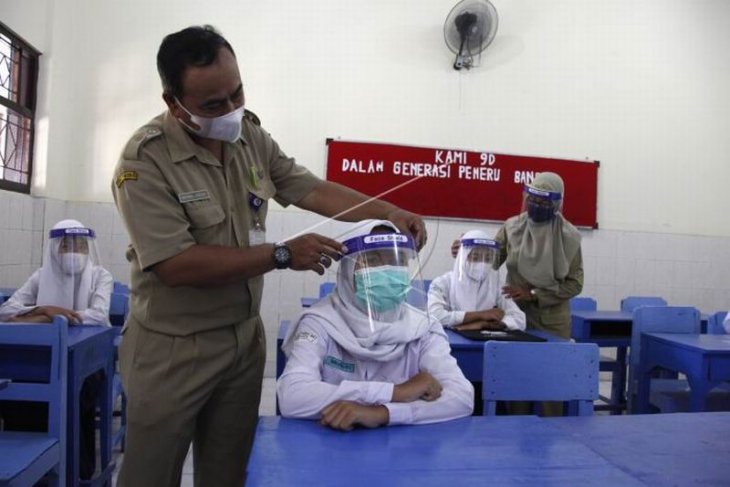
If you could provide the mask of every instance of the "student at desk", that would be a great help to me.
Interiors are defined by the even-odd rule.
[[[57,223],[50,232],[41,268],[35,271],[25,283],[0,308],[0,322],[41,323],[50,323],[55,315],[64,315],[71,324],[98,325],[109,325],[109,306],[113,283],[113,276],[99,264],[94,231],[75,220],[64,220]],[[95,469],[95,441],[94,402],[96,385],[99,379],[93,376],[86,380],[81,390],[80,478],[90,479]],[[45,431],[47,420],[47,405],[42,403],[7,401],[0,404],[0,413],[6,430]]]
[[[329,428],[348,431],[359,425],[371,428],[385,425],[430,423],[459,418],[471,414],[473,407],[473,389],[456,364],[441,326],[425,313],[405,303],[406,295],[416,272],[416,252],[412,238],[399,233],[392,223],[380,220],[368,220],[357,225],[343,244],[348,250],[339,265],[336,288],[330,295],[307,310],[289,331],[282,347],[289,360],[277,386],[280,409],[284,417],[316,419]]]
[[[477,330],[481,329],[492,330],[524,330],[526,325],[525,314],[513,300],[503,295],[501,289],[504,284],[499,271],[493,267],[499,256],[499,244],[489,238],[485,232],[475,230],[465,233],[459,240],[460,246],[454,263],[453,270],[433,280],[428,293],[428,313],[445,327],[461,330]]]

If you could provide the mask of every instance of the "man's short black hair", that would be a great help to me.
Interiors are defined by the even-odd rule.
[[[227,48],[235,58],[235,54],[230,44],[210,25],[193,26],[168,35],[163,40],[157,53],[157,67],[162,83],[164,92],[177,97],[182,96],[182,80],[185,69],[190,66],[208,66],[216,60],[219,50],[223,47]]]

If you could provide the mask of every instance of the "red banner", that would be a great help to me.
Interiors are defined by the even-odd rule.
[[[441,148],[414,147],[399,145],[329,140],[326,175],[329,181],[337,182],[371,196],[377,196],[410,211],[426,216],[501,221],[519,213],[522,202],[523,185],[532,181],[535,174],[546,171],[556,172],[564,179],[566,192],[562,214],[575,225],[597,228],[597,175],[599,165],[597,161],[581,161],[469,151]]]

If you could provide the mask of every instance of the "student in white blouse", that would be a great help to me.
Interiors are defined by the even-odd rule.
[[[99,265],[98,253],[96,249],[94,231],[75,220],[64,220],[55,224],[50,232],[41,267],[0,307],[0,322],[39,323],[50,323],[55,315],[64,315],[72,325],[109,325],[109,308],[113,282],[113,276]],[[95,469],[95,395],[101,376],[94,375],[86,379],[81,389],[80,410],[80,478],[90,479]],[[47,405],[42,403],[5,401],[0,406],[0,414],[7,430],[46,431]]]
[[[489,239],[486,233],[474,230],[466,233],[460,238],[460,246],[454,262],[453,270],[433,280],[428,291],[428,306],[429,314],[440,322],[443,326],[460,330],[477,330],[481,329],[498,330],[524,330],[526,326],[525,314],[513,300],[502,294],[501,290],[504,285],[504,277],[493,267],[499,255],[499,244],[493,240]]]
[[[434,423],[470,415],[473,408],[473,389],[450,354],[450,347],[440,324],[429,318],[425,310],[419,310],[404,302],[412,279],[417,276],[415,247],[411,238],[399,233],[391,222],[371,219],[358,224],[343,243],[349,249],[339,264],[336,288],[330,295],[307,310],[289,331],[283,346],[288,363],[276,386],[282,415],[286,417],[313,419],[330,428],[347,431],[357,426],[376,427],[384,425]]]
[[[0,322],[51,322],[53,317],[60,314],[66,317],[71,324],[104,325],[109,326],[109,312],[110,298],[113,286],[113,276],[99,264],[98,253],[95,247],[95,233],[76,220],[64,220],[55,224],[50,232],[44,255],[42,266],[0,307]]]

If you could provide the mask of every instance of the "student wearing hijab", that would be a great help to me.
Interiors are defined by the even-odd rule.
[[[45,250],[42,266],[0,307],[0,322],[29,322],[50,323],[55,315],[64,315],[71,324],[104,325],[109,326],[109,306],[113,283],[113,276],[100,265],[95,245],[95,235],[93,230],[84,227],[82,223],[75,220],[63,220],[52,227]]]
[[[443,328],[423,310],[418,310],[404,301],[417,273],[417,256],[413,239],[399,232],[391,222],[380,220],[368,220],[356,225],[343,243],[348,250],[339,265],[336,288],[329,296],[307,310],[289,331],[283,346],[288,363],[276,386],[282,416],[317,420],[330,428],[347,431],[357,426],[370,427],[399,424],[420,424],[444,421],[470,415],[473,408],[473,389],[453,359]]]
[[[95,232],[76,220],[63,220],[53,226],[46,245],[42,265],[0,308],[0,322],[50,323],[55,315],[64,315],[72,325],[98,325],[109,326],[109,306],[113,283],[113,276],[100,265],[95,243]],[[91,376],[84,383],[81,390],[80,411],[80,478],[91,479],[95,469],[95,398],[99,376]],[[0,406],[0,414],[3,418],[5,429],[25,431],[47,431],[47,404],[27,402],[5,401]]]
[[[464,234],[459,241],[459,248],[452,270],[433,280],[428,290],[428,313],[445,327],[461,330],[477,330],[481,329],[496,330],[525,330],[525,315],[515,303],[501,292],[504,280],[500,272],[494,266],[499,256],[499,244],[482,231],[472,230]]]
[[[509,218],[494,238],[500,245],[500,254],[497,266],[505,262],[507,267],[506,285],[503,289],[504,294],[515,301],[526,314],[527,328],[545,331],[569,340],[571,333],[570,299],[581,292],[583,285],[583,268],[579,232],[561,213],[565,193],[563,180],[556,173],[544,172],[538,174],[530,185],[524,186],[523,210],[519,215]]]

